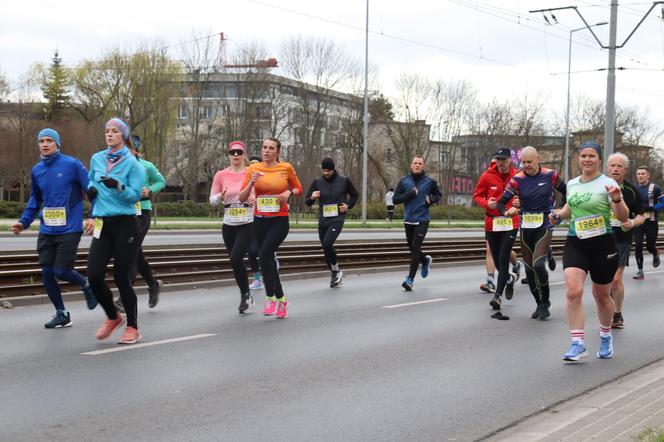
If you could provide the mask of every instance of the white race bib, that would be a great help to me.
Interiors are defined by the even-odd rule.
[[[511,217],[502,216],[493,218],[492,229],[494,232],[503,231],[509,231],[513,230],[513,221]]]
[[[622,227],[622,224],[620,220],[618,219],[617,218],[614,212],[612,210],[610,220],[610,225],[613,227]]]
[[[49,207],[44,207],[42,212],[42,216],[45,226],[66,226],[67,224],[66,207],[57,207],[53,208]]]
[[[337,204],[326,204],[324,205],[323,206],[323,217],[336,217],[339,215],[338,206]]]
[[[234,203],[225,209],[224,216],[224,220],[233,223],[246,223],[250,221],[250,217],[249,208],[240,203]]]
[[[576,234],[578,238],[583,239],[591,238],[605,234],[607,231],[603,216],[598,214],[594,214],[578,218],[574,221],[575,223]]]
[[[522,218],[521,227],[525,229],[532,229],[539,228],[543,223],[544,219],[544,215],[541,211],[537,213],[524,213]]]
[[[135,212],[136,216],[141,216],[142,214],[142,209],[140,201],[135,203]]]
[[[279,212],[281,208],[278,196],[274,195],[265,195],[256,197],[256,201],[257,207],[259,212],[268,213],[275,213]]]
[[[102,231],[103,225],[103,219],[99,218],[94,218],[94,223],[93,238],[99,239]]]

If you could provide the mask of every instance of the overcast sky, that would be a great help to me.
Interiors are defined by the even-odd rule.
[[[591,24],[609,20],[609,0],[574,1],[570,0],[370,0],[370,63],[376,68],[381,89],[389,95],[394,89],[394,80],[401,72],[416,72],[434,79],[469,79],[485,100],[541,93],[550,98],[550,107],[563,111],[566,98],[568,42],[569,30],[584,25],[572,10],[554,12],[558,24],[546,25],[541,14],[529,14],[527,10],[575,5]],[[250,40],[263,43],[270,54],[278,58],[278,43],[293,35],[316,36],[332,39],[358,58],[364,58],[365,1],[361,0],[214,0],[190,0],[177,3],[177,8],[166,2],[116,0],[108,5],[79,0],[59,2],[35,0],[0,0],[0,68],[10,80],[15,80],[35,62],[49,63],[55,48],[59,49],[64,63],[71,66],[85,58],[97,58],[105,49],[138,47],[141,42],[160,40],[178,57],[177,45],[191,38],[195,30],[199,35],[224,32],[229,39],[229,46]],[[664,33],[661,6],[657,6],[626,46],[618,51],[617,66],[629,69],[617,73],[617,104],[647,107],[658,124],[664,124]],[[572,75],[572,93],[582,92],[602,99],[606,93],[606,72],[594,70],[607,67],[609,52],[601,50],[586,30],[574,33],[572,72],[583,71]],[[636,0],[625,0],[621,6],[618,21],[618,43],[622,43],[652,3]],[[601,26],[595,30],[604,44],[608,44],[608,26]]]

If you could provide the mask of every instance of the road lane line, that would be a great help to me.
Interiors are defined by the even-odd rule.
[[[449,299],[443,298],[438,298],[434,299],[420,301],[407,303],[392,305],[383,306],[380,308],[389,309],[404,307],[416,305],[432,303],[437,302],[446,301]]]
[[[195,335],[183,337],[144,343],[115,347],[107,349],[81,353],[83,355],[97,355],[142,348],[170,343],[179,342],[215,336],[217,334],[198,334],[200,335]]]

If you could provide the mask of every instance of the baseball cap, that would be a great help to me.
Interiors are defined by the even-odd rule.
[[[499,159],[504,159],[511,158],[511,151],[510,149],[505,147],[501,147],[493,154],[492,158]]]

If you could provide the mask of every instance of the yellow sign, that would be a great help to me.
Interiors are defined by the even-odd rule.
[[[591,238],[605,234],[607,231],[604,217],[598,214],[594,214],[578,218],[574,221],[575,223],[576,234],[578,238],[583,239]]]
[[[45,226],[67,226],[66,207],[61,207],[53,208],[45,207],[42,212],[42,216]]]
[[[336,204],[326,204],[324,205],[323,206],[323,217],[335,217],[339,215],[338,205]]]

